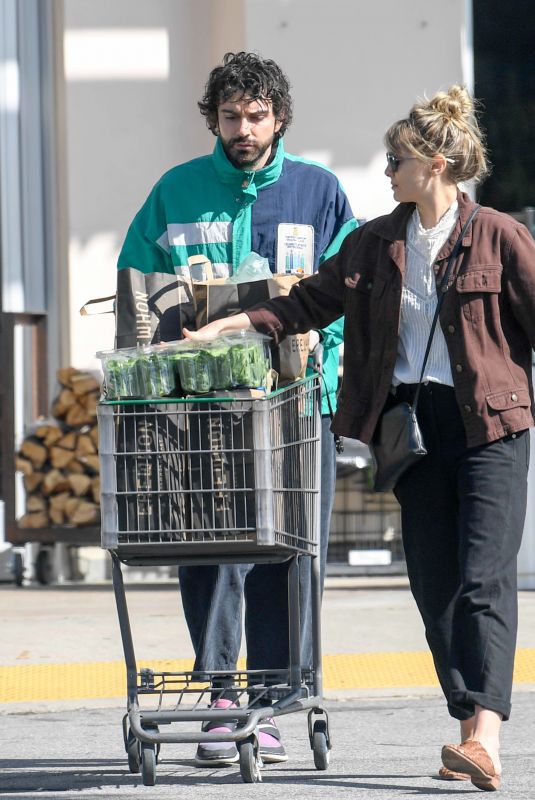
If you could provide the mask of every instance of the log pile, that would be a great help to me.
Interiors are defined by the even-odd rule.
[[[100,384],[93,375],[70,367],[58,370],[57,376],[61,388],[51,407],[52,419],[39,421],[31,432],[24,440],[16,457],[16,469],[22,473],[26,495],[26,513],[17,521],[20,528],[43,528],[51,526],[77,526],[98,524],[100,518],[99,497],[99,467],[96,410],[100,392]]]

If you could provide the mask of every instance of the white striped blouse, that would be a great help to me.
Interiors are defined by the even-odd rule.
[[[449,237],[458,218],[458,204],[456,200],[441,218],[435,227],[428,229],[423,228],[417,208],[408,223],[406,249],[406,269],[402,293],[401,314],[397,359],[394,372],[393,385],[418,383],[432,322],[437,303],[435,276],[433,265],[440,250]],[[453,386],[451,367],[444,335],[438,322],[435,332],[423,380]]]

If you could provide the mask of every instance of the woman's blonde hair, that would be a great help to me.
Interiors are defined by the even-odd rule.
[[[490,171],[483,134],[477,122],[475,103],[464,86],[454,85],[445,92],[439,92],[430,99],[425,98],[414,105],[407,118],[395,122],[388,130],[384,138],[387,151],[397,154],[404,149],[424,161],[430,161],[435,155],[442,154],[447,160],[447,175],[456,183],[473,179],[480,181],[486,177]]]

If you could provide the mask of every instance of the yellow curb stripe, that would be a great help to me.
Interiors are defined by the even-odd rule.
[[[0,703],[118,698],[126,695],[126,672],[124,663],[120,661],[58,664],[42,664],[7,666],[0,666]],[[324,690],[436,687],[438,683],[430,653],[421,651],[330,655],[323,656]],[[535,684],[535,648],[517,649],[514,676],[514,684]],[[138,668],[150,667],[156,672],[180,672],[192,669],[192,661],[188,659],[176,660],[143,660],[138,662]],[[244,661],[240,660],[239,669],[245,669]]]
[[[405,652],[373,653],[324,656],[323,661],[325,689],[350,689],[387,688],[425,686],[437,686],[438,682],[430,653],[423,652]]]

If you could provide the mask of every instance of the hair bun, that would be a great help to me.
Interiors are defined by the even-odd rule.
[[[438,92],[429,102],[429,107],[442,115],[448,122],[453,121],[459,123],[466,121],[473,115],[474,109],[474,104],[466,88],[458,85],[454,85],[449,88],[447,92]]]
[[[411,109],[408,116],[390,126],[384,138],[387,152],[395,153],[408,151],[411,155],[429,163],[439,153],[447,159],[446,178],[457,184],[471,179],[482,180],[489,172],[484,136],[479,126],[478,117],[479,104],[477,100],[473,100],[465,87],[453,84],[447,91],[439,92],[430,99],[426,97],[419,99]]]

